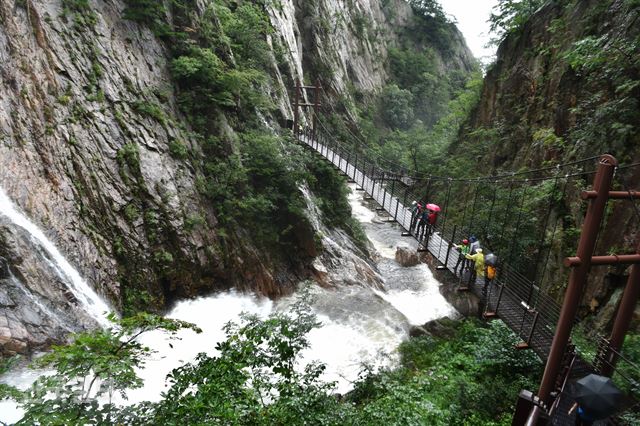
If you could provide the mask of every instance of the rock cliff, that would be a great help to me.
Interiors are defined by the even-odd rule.
[[[499,47],[496,61],[487,71],[479,104],[462,130],[457,142],[450,148],[449,155],[466,157],[478,165],[477,174],[485,175],[501,170],[535,169],[608,153],[614,154],[623,165],[640,161],[640,129],[637,124],[640,116],[638,76],[640,65],[638,59],[639,7],[637,2],[620,0],[590,1],[548,1],[519,28],[506,36]],[[581,181],[568,186],[562,207],[552,212],[550,220],[558,222],[547,274],[539,279],[550,284],[549,290],[561,297],[568,273],[561,263],[564,256],[573,255],[584,213],[584,203],[579,198],[579,191],[593,182],[590,176]],[[601,231],[597,254],[634,252],[640,241],[639,221],[630,203],[611,202],[606,224]],[[592,270],[589,286],[584,296],[583,313],[600,310],[598,306],[617,303],[619,292],[614,290],[625,282],[626,267],[599,267]],[[619,170],[616,186],[622,187],[623,183],[637,187],[640,180],[640,169]],[[598,320],[602,327],[610,317],[612,306],[601,310],[609,313]]]
[[[124,19],[135,0],[0,0],[0,187],[45,232],[93,287],[119,309],[145,309],[162,312],[173,300],[233,286],[273,296],[289,292],[298,281],[313,275],[312,259],[317,255],[312,225],[294,213],[280,217],[292,255],[284,259],[263,242],[258,243],[252,228],[228,225],[211,195],[211,178],[230,170],[209,165],[211,146],[222,140],[225,146],[216,153],[223,160],[234,158],[243,163],[238,127],[247,126],[241,103],[213,96],[211,102],[223,105],[206,113],[212,122],[204,125],[194,115],[194,104],[184,96],[185,84],[177,85],[173,40],[194,46],[220,28],[221,14],[243,11],[243,2],[207,1],[180,1],[150,11],[136,9],[138,19]],[[353,84],[363,90],[378,90],[387,79],[386,55],[413,17],[411,9],[404,1],[333,0],[281,0],[264,6],[270,29],[264,37],[269,47],[263,69],[268,81],[259,88],[274,107],[256,107],[255,121],[275,135],[284,134],[279,124],[293,117],[290,95],[295,81],[318,80],[335,94],[349,97],[348,87]],[[28,244],[9,243],[27,238],[8,222],[0,227],[3,291],[0,295],[0,336],[6,344],[6,321],[12,322],[13,346],[4,346],[7,353],[38,347],[63,338],[64,333],[91,326],[92,320],[72,312],[75,301],[67,299],[57,277],[42,269]],[[458,31],[451,27],[457,55],[440,55],[444,70],[465,67],[471,58]],[[225,69],[233,69],[240,56],[226,36],[225,44],[212,47]],[[33,305],[29,292],[50,301],[51,308],[63,320],[53,321],[36,308],[24,310],[15,307]],[[180,71],[196,72],[186,58]],[[30,337],[21,331],[28,324]],[[207,135],[194,127],[207,127]]]

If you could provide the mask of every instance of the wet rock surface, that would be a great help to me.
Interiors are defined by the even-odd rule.
[[[412,337],[431,336],[441,338],[450,338],[454,336],[457,328],[460,323],[457,321],[448,317],[442,318],[430,321],[420,326],[411,327],[409,334]]]
[[[166,47],[148,28],[122,18],[126,1],[88,1],[86,13],[70,12],[61,0],[29,0],[18,2],[0,0],[0,186],[28,217],[38,224],[92,287],[111,301],[115,309],[127,304],[162,313],[175,299],[192,297],[232,287],[259,292],[274,297],[291,292],[300,280],[315,276],[310,263],[316,254],[312,229],[295,228],[301,249],[289,263],[278,261],[255,247],[244,230],[227,230],[222,238],[214,207],[200,192],[202,152],[179,108],[170,70],[170,60]],[[296,78],[301,80],[318,61],[332,71],[327,90],[350,97],[346,81],[365,91],[381,87],[386,76],[384,60],[401,26],[412,18],[405,1],[384,2],[357,0],[354,7],[330,1],[313,2],[285,0],[267,10],[275,30],[269,42],[279,41],[285,56],[281,64],[273,63],[272,97],[281,118],[292,118],[290,89]],[[65,330],[47,317],[56,317],[75,331],[92,325],[90,320],[72,313],[75,302],[57,277],[37,263],[37,253],[21,247],[8,249],[4,262],[13,275],[3,279],[1,335],[12,351],[25,349],[18,342],[26,342],[28,349],[62,337]],[[362,277],[373,285],[381,286],[377,273],[364,261],[355,260],[359,277],[322,276],[321,270],[316,276],[327,281],[357,282]],[[459,39],[459,49],[449,63],[442,62],[442,70],[464,67],[471,54]],[[353,22],[365,18],[383,37],[358,37]],[[226,116],[219,114],[220,137],[232,141],[237,139]],[[335,29],[331,34],[319,30],[320,16],[334,19]],[[187,159],[173,154],[171,146],[180,143],[190,152]],[[322,259],[326,266],[346,260],[338,254]],[[25,302],[32,297],[56,315],[43,315],[43,308]],[[25,239],[16,233],[3,231],[9,240]]]
[[[0,215],[0,355],[7,356],[26,353],[47,347],[52,343],[61,343],[66,341],[68,334],[95,327],[96,323],[77,302],[43,250],[34,243],[28,233],[21,228],[13,226]]]
[[[408,247],[397,247],[395,256],[395,260],[401,265],[405,267],[409,267],[417,265],[421,262],[418,254],[415,250]]]

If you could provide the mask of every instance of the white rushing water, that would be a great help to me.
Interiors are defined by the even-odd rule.
[[[403,268],[394,259],[396,246],[401,245],[417,248],[410,240],[401,240],[401,230],[397,224],[386,223],[378,219],[375,212],[363,204],[362,194],[352,190],[349,200],[354,215],[361,223],[379,255],[377,267],[384,282],[384,291],[367,285],[345,285],[330,289],[314,286],[310,290],[314,301],[312,307],[322,326],[309,332],[310,348],[304,351],[301,369],[306,363],[316,360],[326,364],[327,368],[322,379],[337,382],[336,392],[343,393],[349,391],[361,370],[363,364],[378,366],[393,365],[397,360],[394,350],[408,335],[409,328],[443,316],[457,316],[456,310],[439,294],[439,284],[425,264]],[[281,299],[276,302],[266,299],[233,291],[178,303],[168,316],[197,324],[204,331],[200,335],[187,330],[180,333],[181,340],[172,343],[173,349],[169,348],[169,342],[161,332],[149,334],[142,341],[158,352],[140,374],[145,379],[145,387],[128,393],[130,403],[146,400],[158,400],[165,385],[164,376],[183,362],[193,360],[200,351],[215,356],[215,345],[225,337],[221,327],[230,320],[237,320],[241,312],[249,312],[264,317],[277,310],[286,310],[296,296]],[[314,205],[310,207],[311,220],[315,226],[320,226]],[[325,235],[332,244],[342,237]],[[347,253],[342,249],[337,255],[346,257]]]
[[[104,326],[109,324],[106,315],[111,309],[105,302],[86,282],[72,265],[67,260],[58,249],[46,236],[41,229],[32,222],[22,213],[18,209],[5,193],[0,187],[0,215],[7,217],[13,224],[22,228],[28,232],[33,242],[45,250],[50,257],[49,261],[50,265],[67,285],[70,291],[91,316]]]
[[[328,365],[322,379],[337,382],[336,391],[342,393],[349,391],[361,370],[363,364],[378,366],[394,365],[397,361],[396,348],[408,335],[409,328],[443,316],[457,316],[456,312],[438,292],[439,284],[425,264],[412,267],[401,267],[394,259],[396,246],[401,245],[416,248],[412,241],[400,238],[401,230],[397,224],[383,222],[374,211],[363,204],[361,193],[353,191],[349,198],[354,216],[361,223],[378,254],[375,267],[384,284],[382,289],[362,282],[328,288],[313,285],[310,290],[313,301],[312,309],[323,324],[309,333],[310,348],[304,351],[302,364],[317,360]],[[232,319],[237,321],[241,312],[248,312],[264,318],[276,310],[287,310],[296,295],[276,301],[231,291],[178,303],[167,317],[193,322],[204,331],[200,334],[185,329],[179,333],[180,340],[169,341],[163,333],[157,332],[144,335],[141,341],[156,351],[143,370],[139,372],[145,383],[143,388],[129,392],[127,401],[116,401],[120,403],[133,403],[145,400],[156,401],[165,388],[165,377],[173,368],[193,360],[200,351],[214,356],[216,343],[224,339],[223,325]],[[333,255],[340,257],[326,267],[339,265],[341,275],[347,267],[361,268],[365,261],[351,258],[350,250],[342,248]],[[325,244],[338,244],[343,241],[342,236],[325,230]],[[314,206],[310,206],[311,219],[315,226],[321,226],[317,218],[318,213]],[[12,380],[10,375],[3,380],[10,382],[20,381],[21,377]],[[352,282],[357,273],[351,273],[348,282]]]

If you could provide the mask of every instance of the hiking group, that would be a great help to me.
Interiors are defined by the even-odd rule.
[[[458,252],[458,259],[454,268],[453,274],[458,276],[458,267],[460,267],[460,278],[462,279],[467,270],[469,275],[467,282],[468,286],[474,285],[479,277],[484,278],[483,292],[486,292],[489,285],[496,276],[497,270],[497,256],[492,253],[484,254],[480,242],[476,237],[472,235],[467,239],[463,239],[460,244],[453,245]]]
[[[484,254],[480,242],[476,237],[472,235],[467,239],[463,239],[461,243],[452,245],[457,249],[459,256],[453,272],[457,277],[459,266],[461,279],[468,273],[467,286],[474,285],[479,277],[484,278],[483,292],[486,292],[487,288],[496,275],[497,271],[497,257],[492,253]],[[411,214],[410,232],[421,242],[427,237],[433,234],[437,220],[440,207],[436,204],[413,201],[410,208]]]
[[[409,231],[412,233],[416,230],[415,236],[420,242],[426,237],[432,235],[435,227],[440,209],[439,205],[418,202],[413,200],[411,208],[411,222]]]

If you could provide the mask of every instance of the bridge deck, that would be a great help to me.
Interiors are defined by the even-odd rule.
[[[479,278],[471,285],[467,284],[468,271],[460,279],[461,287],[466,287],[485,302],[485,316],[495,316],[499,318],[523,340],[519,348],[530,348],[543,360],[547,359],[553,338],[555,326],[560,310],[556,302],[543,293],[540,289],[506,265],[502,265],[499,275],[489,286],[485,294],[483,290],[485,279]],[[411,210],[379,180],[369,176],[329,146],[302,134],[299,141],[309,146],[355,182],[393,218],[406,231],[416,238],[423,249],[427,249],[442,265],[453,274],[460,254],[452,247],[452,240],[455,236],[447,233],[437,225],[430,236],[419,237],[415,229],[411,229]],[[573,399],[563,392],[550,424],[556,425],[575,425],[575,413],[568,414],[569,409],[573,403]],[[579,368],[572,372],[572,378],[578,370],[582,376],[594,370],[585,361],[577,360]],[[602,421],[597,424],[608,424]]]

